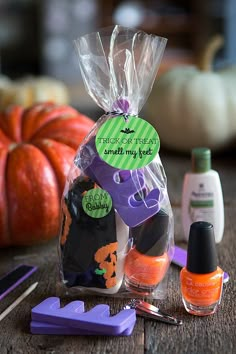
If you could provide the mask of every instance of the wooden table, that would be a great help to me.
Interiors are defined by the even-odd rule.
[[[236,165],[233,153],[228,155],[213,156],[213,166],[220,174],[224,194],[225,208],[225,232],[222,242],[217,246],[220,266],[230,274],[230,280],[224,287],[223,299],[219,310],[215,315],[206,317],[198,317],[187,314],[183,307],[179,287],[179,267],[172,265],[168,272],[168,293],[165,301],[153,301],[154,305],[159,305],[164,310],[182,319],[184,324],[179,327],[172,326],[138,317],[133,333],[130,337],[108,337],[98,336],[92,337],[31,335],[29,329],[31,308],[47,297],[56,295],[56,285],[58,277],[57,239],[41,246],[18,248],[0,249],[0,275],[6,272],[18,263],[29,262],[39,267],[38,271],[31,277],[0,302],[0,313],[34,281],[40,281],[37,289],[5,318],[0,324],[0,353],[21,353],[25,354],[42,353],[127,353],[175,353],[214,354],[221,353],[226,354],[235,353],[236,343],[236,332],[235,328],[236,312],[236,305],[235,301],[236,295],[235,279],[236,271],[235,261],[236,255]],[[177,244],[187,246],[181,242],[182,234],[180,219],[180,206],[182,182],[184,174],[190,167],[190,161],[188,156],[176,155],[162,151],[161,157],[168,179],[168,189],[173,208],[175,220],[175,236]],[[102,297],[81,297],[88,309],[99,303],[105,303],[109,304],[113,313],[117,312],[125,304],[125,300]],[[69,298],[62,298],[63,305],[69,302]]]

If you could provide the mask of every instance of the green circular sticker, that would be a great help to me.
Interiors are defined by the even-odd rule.
[[[100,188],[93,188],[95,189],[88,190],[83,197],[82,202],[82,206],[85,213],[94,218],[101,218],[107,215],[111,211],[112,205],[112,199],[109,193],[106,191]]]
[[[160,140],[157,132],[151,124],[139,117],[130,116],[126,121],[123,116],[117,116],[106,121],[99,129],[96,136],[96,148],[100,157],[108,164],[116,168],[127,170],[137,169],[146,166],[154,159],[160,148]]]

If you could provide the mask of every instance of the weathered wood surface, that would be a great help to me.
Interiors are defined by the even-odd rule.
[[[56,283],[58,279],[57,259],[57,239],[44,245],[24,248],[11,248],[4,250],[0,250],[0,276],[18,263],[29,262],[39,266],[39,270],[28,280],[22,284],[4,299],[0,303],[0,313],[34,281],[39,281],[38,288],[3,320],[0,324],[0,354],[21,353],[25,354],[44,353],[138,353],[208,354],[226,354],[235,353],[236,343],[236,309],[235,300],[236,296],[235,281],[236,269],[235,265],[236,251],[236,164],[233,155],[229,157],[219,156],[213,159],[213,167],[219,171],[223,188],[225,204],[225,231],[223,241],[217,246],[220,266],[230,274],[230,282],[224,286],[224,296],[219,310],[215,315],[206,317],[197,317],[187,314],[182,305],[179,287],[179,268],[172,265],[168,273],[168,293],[165,301],[152,301],[163,309],[183,319],[183,326],[176,327],[151,320],[145,320],[139,317],[133,333],[130,337],[105,337],[53,336],[31,335],[29,331],[30,315],[31,308],[47,297],[56,295]],[[168,179],[168,187],[175,218],[175,236],[177,240],[181,240],[182,234],[180,219],[181,191],[183,176],[190,166],[189,157],[163,153],[162,160]],[[125,304],[125,300],[107,298],[103,297],[81,298],[86,304],[86,308],[90,308],[99,303],[106,303],[110,305],[113,313],[117,311]],[[62,303],[68,303],[69,299],[63,298]]]

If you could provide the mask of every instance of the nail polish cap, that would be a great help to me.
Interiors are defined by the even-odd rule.
[[[154,256],[154,257],[163,255],[167,247],[168,237],[169,217],[167,213],[161,210],[159,212],[147,220],[145,222],[141,227],[139,236],[137,237],[136,250],[143,254],[150,256]]]
[[[203,173],[209,171],[211,168],[211,150],[207,148],[201,147],[200,148],[196,148],[192,149],[191,155],[192,167],[192,171],[195,173]]]
[[[216,270],[218,265],[217,260],[216,246],[215,241],[213,225],[210,223],[202,221],[198,221],[193,223],[190,228],[190,232],[189,237],[187,255],[187,270],[193,273],[200,274],[205,274],[210,273]]]

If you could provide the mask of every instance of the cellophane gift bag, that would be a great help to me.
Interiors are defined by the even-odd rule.
[[[86,35],[75,40],[81,72],[86,89],[97,105],[104,109],[104,114],[98,119],[93,128],[78,149],[68,176],[62,200],[62,224],[59,247],[61,283],[70,293],[95,294],[109,294],[113,296],[143,296],[151,298],[163,298],[167,292],[165,278],[173,252],[174,228],[172,211],[168,195],[166,176],[159,156],[160,140],[157,132],[151,124],[138,116],[152,88],[167,40],[161,37],[150,35],[138,30],[117,26]]]

